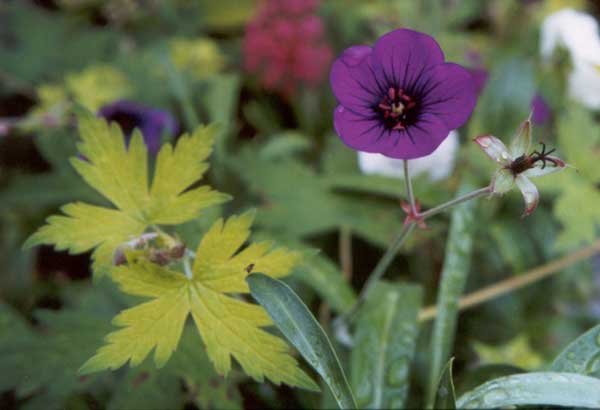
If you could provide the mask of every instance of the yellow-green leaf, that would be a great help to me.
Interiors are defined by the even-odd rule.
[[[200,179],[209,166],[205,161],[211,152],[216,130],[213,126],[199,128],[191,135],[183,135],[174,148],[169,144],[163,145],[156,162],[156,171],[149,191],[148,168],[148,152],[139,131],[135,131],[127,148],[122,132],[116,124],[111,125],[89,113],[82,113],[79,117],[79,128],[82,140],[77,146],[83,157],[74,158],[70,161],[86,182],[113,203],[117,209],[106,208],[79,203],[69,204],[62,208],[65,215],[49,217],[46,224],[28,240],[25,245],[52,244],[59,249],[67,249],[76,254],[94,249],[94,271],[98,274],[105,273],[111,265],[113,254],[119,245],[143,233],[150,224],[162,225],[179,224],[197,217],[202,209],[226,201],[230,197],[205,186],[188,189]]]
[[[128,361],[137,366],[155,348],[154,360],[159,367],[166,362],[178,344],[185,319],[191,314],[211,360],[219,374],[228,375],[234,358],[246,373],[260,382],[266,378],[277,384],[283,383],[314,390],[319,388],[298,366],[297,362],[289,353],[289,347],[284,340],[262,329],[273,324],[263,307],[236,298],[230,293],[249,293],[248,286],[245,282],[250,266],[259,267],[266,275],[277,277],[288,275],[298,258],[298,254],[282,248],[272,249],[272,245],[266,242],[249,245],[240,251],[249,236],[254,213],[249,211],[243,215],[215,222],[198,246],[191,279],[182,273],[154,264],[143,259],[130,261],[128,265],[115,268],[112,275],[124,292],[153,299],[122,312],[115,318],[114,324],[122,328],[108,335],[106,345],[98,350],[97,354],[84,364],[81,371],[88,373],[105,369],[116,369]]]

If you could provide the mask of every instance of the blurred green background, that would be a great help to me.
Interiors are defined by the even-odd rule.
[[[328,397],[251,381],[239,370],[225,380],[215,373],[196,339],[185,338],[166,368],[159,371],[149,361],[140,367],[82,377],[75,371],[99,347],[115,313],[133,303],[107,279],[91,281],[89,254],[71,255],[45,247],[24,251],[21,247],[26,238],[65,202],[82,201],[101,204],[104,200],[78,177],[67,160],[77,152],[72,110],[77,103],[93,111],[122,98],[169,112],[186,132],[199,123],[218,122],[224,125],[212,157],[208,181],[218,190],[235,196],[233,201],[176,232],[191,246],[216,217],[254,207],[258,209],[256,236],[272,238],[295,249],[315,249],[287,280],[328,330],[331,318],[347,309],[405,218],[398,204],[405,195],[401,179],[361,173],[356,153],[343,145],[332,129],[332,113],[336,104],[327,81],[331,60],[350,44],[372,44],[381,34],[402,26],[434,35],[446,53],[446,59],[467,66],[482,81],[478,105],[468,124],[459,131],[460,143],[451,175],[435,182],[423,174],[414,181],[416,195],[425,208],[452,198],[463,180],[480,187],[488,183],[494,168],[471,139],[489,133],[507,141],[529,113],[535,96],[542,97],[550,114],[533,129],[534,139],[556,148],[559,155],[575,168],[536,181],[542,202],[533,216],[522,219],[523,200],[517,191],[495,200],[480,200],[475,208],[467,292],[522,273],[587,246],[599,247],[600,205],[600,134],[598,108],[575,97],[569,79],[577,63],[572,50],[558,47],[549,59],[540,56],[540,28],[548,16],[567,7],[600,16],[600,3],[594,1],[476,0],[325,0],[317,3],[298,1],[299,15],[318,19],[319,32],[313,45],[302,31],[282,42],[271,24],[294,29],[292,11],[283,8],[267,18],[267,26],[253,27],[265,4],[249,0],[106,0],[11,0],[0,2],[0,409],[307,408],[330,404]],[[600,320],[600,273],[592,258],[567,266],[557,276],[468,310],[460,316],[454,350],[455,378],[459,392],[489,378],[483,365],[500,364],[529,370],[541,369],[572,339]],[[387,280],[421,284],[425,307],[435,302],[448,231],[448,214],[429,220],[429,230],[415,232],[386,275]],[[429,326],[421,325],[415,359],[410,369],[406,406],[420,407],[427,376]],[[596,75],[587,79],[591,88],[600,81],[600,59],[595,62]],[[272,44],[284,57],[262,52],[260,44]],[[302,64],[299,53],[321,61],[314,67]],[[350,366],[347,347],[338,345],[343,364]],[[163,142],[178,137],[162,133]],[[309,53],[318,42],[320,53]]]

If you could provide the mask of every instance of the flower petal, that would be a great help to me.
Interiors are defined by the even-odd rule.
[[[357,112],[361,112],[367,110],[371,112],[373,106],[376,105],[387,91],[384,84],[378,84],[371,63],[372,48],[364,45],[350,47],[345,50],[339,58],[335,60],[332,66],[330,74],[330,81],[332,89],[338,103]]]
[[[362,116],[348,109],[341,105],[334,110],[334,124],[335,130],[338,135],[347,146],[353,149],[368,152],[378,152],[374,144],[388,134],[379,120]]]
[[[511,158],[510,153],[507,148],[502,141],[495,137],[490,135],[485,135],[477,137],[473,140],[480,145],[480,146],[489,157],[496,162],[501,165],[509,165],[511,162]]]
[[[374,147],[379,152],[389,157],[401,159],[413,159],[423,157],[433,153],[442,142],[446,139],[449,134],[449,130],[444,122],[437,116],[430,114],[422,114],[416,123],[407,127],[405,130],[397,131],[385,132],[386,137],[381,139]]]
[[[527,177],[521,174],[516,177],[515,181],[522,194],[525,201],[526,208],[523,217],[530,215],[536,208],[539,200],[539,196],[538,191],[536,187]]]
[[[442,64],[444,60],[444,54],[437,42],[429,35],[406,29],[399,29],[388,33],[378,39],[373,48],[373,66],[378,74],[388,87],[393,86],[404,88],[414,83],[424,70],[433,65]]]
[[[516,158],[528,152],[531,146],[531,114],[530,117],[521,124],[514,136],[511,142],[510,147],[510,153],[512,158]]]
[[[567,166],[566,163],[557,157],[551,156],[547,156],[545,167],[542,162],[538,161],[535,163],[534,167],[527,170],[521,174],[527,177],[537,177],[563,170]]]
[[[451,63],[444,63],[436,66],[424,72],[415,83],[412,88],[408,88],[407,92],[420,100],[422,112],[431,113],[441,117],[446,122],[448,129],[456,129],[462,126],[469,118],[477,101],[477,93],[475,81],[468,70],[457,64]]]
[[[496,173],[493,178],[492,183],[492,193],[499,194],[503,194],[509,191],[513,188],[515,182],[515,178],[513,174],[508,169],[500,168]]]

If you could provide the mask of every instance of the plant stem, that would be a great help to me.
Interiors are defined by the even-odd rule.
[[[347,281],[351,281],[353,271],[352,256],[352,234],[351,229],[347,226],[341,226],[339,233],[339,255],[340,263],[344,277]]]
[[[192,269],[190,263],[190,259],[188,255],[185,255],[183,259],[183,266],[185,275],[189,280],[193,279],[193,274]]]
[[[413,191],[411,178],[409,172],[408,164],[408,160],[403,160],[404,177],[406,184],[406,189],[411,209],[413,216],[418,214],[417,210]]]
[[[447,210],[453,206],[475,198],[491,193],[491,186],[487,186],[468,193],[455,198],[449,201],[428,210],[417,215],[421,218],[425,219]]]
[[[376,266],[363,287],[357,299],[357,300],[347,313],[337,319],[344,321],[345,318],[352,318],[366,297],[366,296],[371,288],[384,274],[406,239],[415,227],[415,222],[411,222],[411,223],[404,225],[402,229],[385,253]]]
[[[462,297],[459,302],[459,310],[465,310],[527,286],[552,275],[558,273],[563,269],[600,252],[600,240],[598,240],[591,245],[558,259],[525,272],[517,276],[506,279]],[[418,317],[420,322],[424,322],[435,318],[437,314],[437,310],[436,306],[430,306],[421,310]]]
[[[401,230],[380,260],[366,282],[355,303],[347,313],[337,319],[338,324],[345,319],[350,318],[354,315],[366,296],[366,295],[375,282],[381,278],[391,263],[406,239],[411,233],[415,225],[415,221],[403,226]],[[491,187],[487,186],[460,196],[440,205],[430,209],[422,213],[415,213],[418,219],[423,220],[442,212],[456,205],[487,194],[491,193]],[[412,207],[415,202],[413,190],[408,171],[407,161],[404,161],[404,166],[407,195]]]

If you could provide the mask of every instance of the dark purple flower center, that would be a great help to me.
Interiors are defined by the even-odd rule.
[[[141,120],[140,116],[127,112],[121,111],[117,111],[105,117],[109,122],[116,122],[121,128],[126,136],[130,136],[135,128],[141,126]]]
[[[396,87],[390,87],[386,95],[383,96],[379,104],[375,107],[375,111],[380,115],[386,129],[391,130],[401,130],[416,122],[418,115],[417,103],[413,97],[405,93],[403,89]]]

